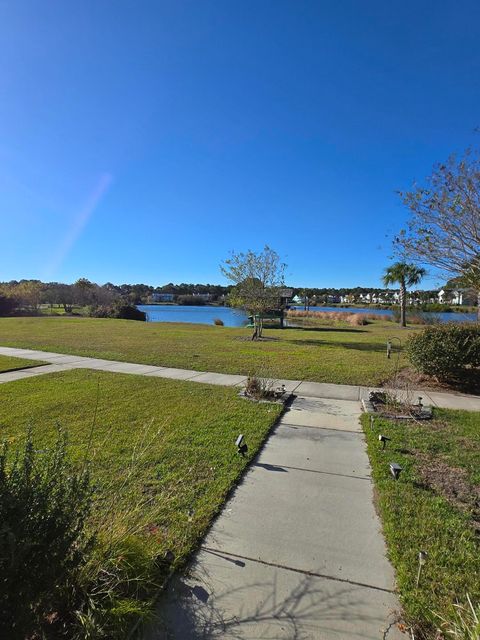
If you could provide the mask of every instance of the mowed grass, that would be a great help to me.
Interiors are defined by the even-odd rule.
[[[416,638],[434,638],[434,629],[441,625],[441,618],[451,620],[455,617],[454,606],[457,602],[468,608],[467,594],[478,607],[480,603],[480,507],[478,500],[480,493],[480,413],[435,409],[434,420],[417,423],[375,419],[375,429],[371,431],[369,416],[364,416],[363,421],[383,525],[390,558],[396,570],[398,586],[408,623],[414,625]],[[427,552],[428,556],[417,589],[418,555],[421,550]],[[403,469],[399,480],[394,482],[388,467],[391,461],[397,462]],[[382,452],[378,438],[379,432],[391,438],[386,450]]]
[[[239,390],[163,379],[81,370],[73,370],[8,383],[0,386],[0,405],[8,408],[0,418],[0,438],[15,448],[23,445],[27,427],[31,426],[36,447],[41,451],[56,441],[58,425],[68,433],[69,454],[80,464],[89,458],[97,494],[97,518],[100,528],[121,524],[152,540],[155,556],[161,556],[168,548],[175,553],[177,563],[181,563],[202,536],[230,490],[265,438],[280,412],[280,405],[252,403],[237,396]],[[238,455],[234,442],[239,433],[243,433],[249,448],[245,459]]]
[[[33,367],[38,366],[45,363],[41,361],[26,359],[0,355],[0,373]]]
[[[377,385],[391,376],[397,365],[404,366],[403,355],[398,361],[395,354],[391,361],[386,359],[386,343],[388,338],[399,337],[403,344],[409,333],[389,321],[379,321],[363,327],[333,326],[299,329],[267,329],[264,333],[266,341],[252,342],[250,329],[175,323],[145,323],[122,320],[75,318],[6,318],[0,319],[0,345],[13,346],[125,361],[190,369],[247,375],[262,371],[273,377],[345,384]],[[394,349],[398,349],[398,340],[394,340]]]

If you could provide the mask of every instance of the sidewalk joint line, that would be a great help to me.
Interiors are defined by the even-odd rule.
[[[303,428],[321,430],[325,430],[341,432],[346,433],[351,433],[359,435],[363,435],[362,431],[349,430],[345,429],[341,429],[330,427],[318,427],[310,425],[304,425],[285,423],[281,420],[277,426],[278,427],[288,427]]]
[[[209,552],[226,556],[230,556],[264,565],[297,573],[305,575],[349,584],[355,586],[371,589],[392,594],[396,594],[395,590],[363,583],[345,578],[341,578],[320,573],[296,568],[255,558],[229,552],[201,545],[199,549]]]

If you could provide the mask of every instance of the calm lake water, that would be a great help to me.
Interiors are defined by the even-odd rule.
[[[167,305],[139,305],[138,308],[147,313],[147,321],[152,322],[176,322],[195,323],[213,325],[214,319],[218,318],[222,320],[225,326],[232,327],[243,327],[248,321],[246,313],[242,310],[228,307]]]
[[[247,315],[244,311],[227,307],[164,305],[138,305],[139,309],[147,313],[147,321],[152,322],[180,322],[204,324],[212,325],[215,318],[219,318],[223,321],[225,326],[234,327],[241,327],[248,323]],[[358,313],[370,313],[387,316],[392,315],[392,311],[379,309],[339,307],[316,307],[310,311],[340,311]],[[439,318],[442,322],[461,321],[474,321],[476,318],[475,314],[453,313],[424,313],[426,317]],[[291,307],[302,310],[304,307]]]

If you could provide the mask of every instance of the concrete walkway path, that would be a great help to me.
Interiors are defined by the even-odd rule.
[[[28,377],[77,368],[87,368],[121,373],[153,376],[226,386],[243,385],[247,376],[198,371],[109,360],[33,350],[0,346],[0,355],[44,361],[51,364],[20,370],[0,373],[0,383],[8,382]],[[300,396],[356,401],[367,397],[372,388],[354,385],[344,385],[293,380],[278,380],[275,384],[284,384],[287,391]],[[434,392],[420,390],[410,390],[411,397],[415,399],[421,395],[423,404],[446,408],[480,411],[480,397],[471,395]]]
[[[386,549],[373,503],[373,494],[366,448],[359,423],[360,402],[350,400],[336,400],[299,396],[280,421],[261,453],[214,524],[186,573],[174,579],[159,605],[160,623],[147,634],[147,640],[254,639],[289,640],[404,639],[395,624],[400,607],[395,592],[393,570],[386,558]]]

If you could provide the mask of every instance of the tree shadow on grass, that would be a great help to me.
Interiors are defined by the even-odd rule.
[[[365,351],[382,353],[386,353],[386,346],[379,344],[364,342],[366,343],[358,342],[342,342],[318,340],[286,340],[286,342],[299,346],[306,345],[310,346],[325,347],[325,346],[350,350]]]
[[[324,327],[285,327],[282,331],[287,331],[291,330],[309,332],[318,332],[323,333],[327,332],[344,333],[366,333],[368,332],[364,329],[345,327],[334,327],[326,326]],[[282,330],[277,327],[276,329]]]

